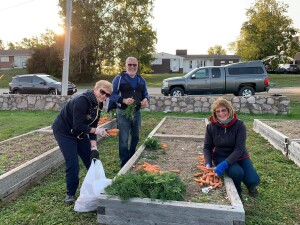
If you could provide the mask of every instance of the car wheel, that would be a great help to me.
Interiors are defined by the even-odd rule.
[[[16,90],[15,91],[14,89],[13,94],[21,94],[20,90],[18,89]]]
[[[57,94],[55,89],[51,89],[48,93],[50,95],[56,95]]]
[[[249,86],[244,86],[246,87],[243,87],[239,90],[238,94],[239,96],[250,97],[250,96],[255,95],[255,92],[253,88]]]
[[[179,97],[184,95],[184,93],[183,89],[179,87],[176,87],[172,89],[170,93],[171,96]]]

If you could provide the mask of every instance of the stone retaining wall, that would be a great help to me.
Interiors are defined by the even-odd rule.
[[[290,109],[290,100],[284,96],[262,96],[240,97],[226,95],[225,98],[229,100],[238,113],[265,114],[288,114]],[[215,99],[220,96],[189,96],[179,97],[151,96],[149,108],[144,109],[150,111],[183,112],[189,113],[200,112],[209,112],[211,105]],[[60,110],[63,105],[73,97],[69,96],[41,95],[16,95],[14,94],[10,95],[4,94],[0,96],[0,110],[19,110],[23,109],[36,110]]]

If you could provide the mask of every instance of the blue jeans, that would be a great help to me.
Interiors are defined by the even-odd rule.
[[[54,136],[59,146],[65,160],[65,170],[66,176],[67,194],[70,195],[75,195],[79,184],[79,164],[78,155],[81,159],[87,170],[90,166],[91,162],[90,158],[91,152],[91,146],[89,138],[87,136],[82,139],[76,139],[66,136],[60,134],[54,131]]]
[[[229,167],[226,171],[227,175],[232,179],[238,192],[240,193],[242,192],[241,183],[242,181],[246,186],[247,188],[254,187],[252,186],[257,186],[260,182],[260,178],[255,169],[250,158],[247,158],[240,160],[233,164],[229,166]],[[226,159],[218,156],[213,162],[217,165]]]
[[[136,150],[136,147],[139,141],[139,135],[141,124],[141,115],[140,111],[135,112],[133,120],[129,119],[126,118],[124,112],[125,110],[117,108],[117,124],[119,131],[119,156],[121,163],[121,167],[125,165],[128,160],[133,156]]]

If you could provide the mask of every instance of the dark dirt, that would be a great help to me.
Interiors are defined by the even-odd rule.
[[[198,183],[194,181],[194,174],[200,172],[196,165],[200,165],[198,158],[198,156],[203,154],[202,150],[204,141],[203,139],[197,140],[190,138],[183,139],[169,138],[161,138],[160,140],[161,144],[168,144],[168,150],[145,150],[142,155],[139,161],[140,163],[146,162],[159,165],[162,171],[177,170],[181,170],[179,175],[187,186],[187,193],[185,197],[185,201],[218,204],[223,204],[227,205],[230,204],[226,192],[225,187],[215,189],[206,194],[202,193],[202,187]],[[206,125],[204,119],[197,119],[167,118],[160,128],[157,130],[156,134],[185,135],[204,135]]]
[[[8,142],[0,143],[0,175],[11,170],[36,157],[40,155],[57,146],[57,144],[52,133],[36,132],[19,138]]]
[[[295,139],[300,138],[300,120],[260,120],[269,126],[275,129],[286,136],[290,138]]]

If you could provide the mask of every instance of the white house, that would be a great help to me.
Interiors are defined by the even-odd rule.
[[[171,54],[162,52],[154,55],[154,59],[151,66],[154,73],[167,73],[174,72],[187,73],[192,70],[199,67],[212,66],[217,66],[240,62],[241,58],[237,55],[188,55],[186,50],[176,50],[176,55]]]
[[[32,50],[27,49],[25,50],[0,50],[0,69],[22,68],[25,68],[26,66],[27,60],[32,57],[31,56],[33,52]]]

